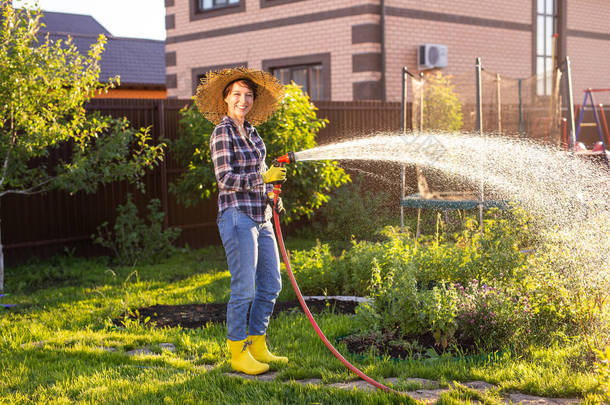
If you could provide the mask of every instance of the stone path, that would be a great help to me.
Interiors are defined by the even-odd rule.
[[[410,397],[428,404],[434,404],[444,392],[448,392],[452,387],[441,387],[437,381],[419,378],[408,378],[399,380],[395,378],[387,378],[379,382],[391,386],[398,383],[417,384],[423,388],[405,392]],[[550,398],[528,395],[520,393],[507,393],[504,398],[505,404],[542,405],[569,405],[581,403],[579,398]],[[319,378],[288,381],[303,385],[325,386],[348,390],[375,391],[377,388],[362,380],[332,383],[325,383]],[[278,372],[270,372],[256,376],[252,376],[241,373],[231,372],[223,374],[230,377],[268,382],[275,381],[277,377]],[[477,391],[484,392],[496,386],[482,381],[472,381],[470,382],[460,382],[461,385]],[[155,356],[159,355],[148,348],[144,347],[125,352],[126,356]],[[176,352],[176,347],[171,343],[160,343],[159,348],[163,351]],[[21,347],[44,347],[49,341],[23,343]],[[211,371],[215,369],[216,365],[202,365],[195,368],[205,371]],[[117,352],[117,348],[100,346],[99,350],[110,352]]]
[[[415,383],[420,385],[425,388],[405,392],[405,394],[416,400],[421,401],[427,404],[432,404],[436,403],[444,392],[450,391],[451,387],[441,388],[437,381],[418,378],[408,378],[400,381],[402,383]],[[509,404],[538,405],[569,405],[581,403],[579,398],[551,398],[541,397],[517,393],[509,393],[504,398],[504,403]],[[348,390],[354,390],[373,391],[378,389],[362,380],[325,384],[319,379],[292,380],[289,381],[303,385],[325,386]],[[230,372],[223,375],[235,378],[263,381],[274,381],[277,376],[277,372],[271,372],[256,376],[251,376],[241,373]],[[483,392],[496,387],[494,385],[481,381],[462,382],[460,385],[465,386],[471,389]],[[396,385],[399,381],[397,378],[387,378],[380,382],[388,386]]]

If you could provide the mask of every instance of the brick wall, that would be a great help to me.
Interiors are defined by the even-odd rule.
[[[584,97],[583,90],[587,88],[610,88],[610,23],[610,3],[606,0],[581,0],[567,2],[567,25],[568,29],[567,52],[571,60],[573,75],[574,100],[575,104],[582,104]],[[594,93],[596,103],[610,104],[610,92]]]
[[[261,0],[245,0],[245,12],[192,20],[189,0],[168,1],[167,15],[171,17],[173,28],[168,29],[166,49],[171,62],[167,67],[168,83],[175,81],[175,87],[168,85],[168,97],[189,98],[193,92],[192,68],[225,65],[246,62],[249,67],[261,68],[263,60],[324,53],[330,53],[332,100],[351,100],[380,89],[382,76],[380,67],[373,66],[381,52],[380,34],[366,37],[366,41],[353,43],[352,32],[354,26],[379,31],[380,0],[305,0],[286,3],[279,6],[260,8]],[[417,45],[425,43],[447,44],[449,66],[442,72],[457,75],[474,71],[474,58],[480,56],[485,69],[511,77],[527,78],[533,74],[534,0],[516,0],[509,2],[502,0],[465,0],[458,2],[451,0],[386,0],[385,40],[386,92],[388,101],[399,101],[402,65],[417,72]],[[610,79],[606,73],[610,62],[610,23],[610,3],[606,0],[571,0],[566,3],[567,54],[572,58],[575,90],[579,91],[586,87],[610,87]],[[367,60],[373,67],[359,70],[353,63]],[[237,27],[247,27],[250,31],[239,31]]]
[[[352,44],[352,25],[380,22],[377,14],[365,14],[277,27],[270,29],[258,29],[253,31],[166,44],[166,52],[176,52],[176,66],[167,66],[167,75],[176,75],[177,81],[176,88],[167,90],[170,97],[188,98],[193,94],[191,68],[196,67],[230,65],[239,62],[246,62],[250,68],[262,68],[262,60],[284,58],[323,53],[330,53],[332,100],[353,100],[352,82],[379,80],[381,74],[374,72],[352,72],[352,55],[373,52],[380,53],[380,45],[375,43],[362,43]],[[378,2],[365,0],[360,1],[338,0],[331,2],[320,0],[311,0],[260,9],[260,0],[246,0],[247,19],[235,17],[237,14],[201,20],[189,23],[189,3],[183,0],[175,2],[174,6],[167,8],[167,14],[175,14],[176,28],[167,31],[168,38],[200,31],[208,31],[243,23],[252,24],[307,14],[343,9],[348,7],[373,5]]]

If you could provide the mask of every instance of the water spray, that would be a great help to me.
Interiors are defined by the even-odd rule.
[[[318,325],[310,311],[302,295],[291,268],[290,262],[287,253],[282,235],[277,208],[278,197],[281,192],[281,185],[282,181],[273,182],[274,186],[273,213],[274,223],[278,241],[284,264],[294,290],[301,306],[306,315],[317,334],[331,353],[347,367],[365,381],[379,389],[401,395],[403,394],[384,385],[373,379],[354,366],[348,361],[337,351],[324,334]],[[287,164],[295,163],[297,159],[294,152],[290,152],[285,155],[279,157],[273,160],[273,165],[281,167]]]

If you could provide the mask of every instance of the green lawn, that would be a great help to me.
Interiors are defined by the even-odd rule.
[[[268,332],[271,345],[277,352],[290,358],[288,365],[272,365],[272,370],[278,371],[278,381],[270,382],[244,380],[226,376],[230,369],[225,346],[225,325],[204,325],[198,330],[175,328],[156,329],[141,321],[125,321],[126,327],[116,327],[110,320],[122,317],[126,310],[157,304],[178,304],[224,302],[228,301],[230,280],[221,246],[179,253],[155,266],[111,267],[104,258],[85,260],[66,256],[47,261],[7,269],[5,302],[16,303],[18,308],[0,311],[0,403],[115,403],[119,404],[254,403],[405,403],[407,399],[382,392],[345,391],[337,388],[298,385],[290,380],[317,378],[329,383],[356,379],[321,343],[303,314],[282,314],[272,321]],[[413,383],[401,383],[401,378],[416,377],[436,380],[445,385],[453,381],[484,380],[500,388],[484,395],[458,387],[442,397],[441,403],[467,403],[474,399],[489,403],[499,403],[501,395],[511,391],[558,397],[585,397],[596,389],[595,377],[580,364],[573,364],[574,352],[582,349],[578,343],[567,343],[561,347],[533,348],[521,358],[505,354],[488,361],[446,357],[425,361],[397,361],[386,358],[350,355],[342,344],[337,347],[352,362],[373,378],[399,377],[396,389],[413,390]],[[354,317],[328,313],[316,317],[330,341],[358,329]],[[159,356],[127,357],[124,352],[146,346]],[[292,239],[288,243],[289,248],[310,248],[316,241]],[[158,344],[167,342],[176,345],[176,352],[163,351]],[[207,372],[206,365],[220,365]],[[103,349],[109,347],[117,348],[113,353]]]

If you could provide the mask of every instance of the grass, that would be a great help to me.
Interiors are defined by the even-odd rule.
[[[228,301],[230,280],[221,246],[183,252],[155,265],[128,267],[112,267],[105,258],[83,259],[63,255],[50,260],[7,269],[5,301],[18,304],[13,310],[0,310],[0,404],[63,403],[153,404],[226,403],[347,403],[387,404],[406,403],[407,399],[380,392],[347,391],[330,387],[302,386],[290,381],[295,379],[320,378],[327,383],[357,379],[320,342],[303,314],[282,313],[271,322],[268,333],[271,345],[277,352],[290,358],[288,365],[272,365],[272,370],[278,371],[278,381],[270,382],[243,380],[225,375],[230,369],[225,346],[225,326],[210,324],[195,330],[151,327],[145,320],[125,320],[123,327],[116,327],[110,320],[123,317],[128,310],[156,304],[178,304],[224,302]],[[481,394],[458,385],[442,396],[440,403],[499,403],[502,394],[511,391],[554,397],[591,397],[596,388],[594,376],[583,368],[564,360],[579,347],[576,342],[560,347],[532,347],[527,356],[520,357],[504,354],[491,361],[473,361],[462,358],[441,357],[431,361],[398,361],[373,355],[361,356],[350,355],[342,344],[337,347],[347,358],[373,378],[399,377],[396,389],[415,389],[405,378],[414,377],[436,380],[445,386],[454,381],[482,380],[499,386],[494,392]],[[318,323],[331,341],[358,329],[356,322],[352,316],[328,313],[317,316]],[[128,357],[125,351],[145,347],[160,355]],[[292,239],[288,243],[289,248],[310,248],[316,241]],[[174,343],[177,352],[162,351],[160,343]],[[220,365],[212,371],[206,371],[205,365]],[[116,348],[115,352],[106,351],[108,347]]]

